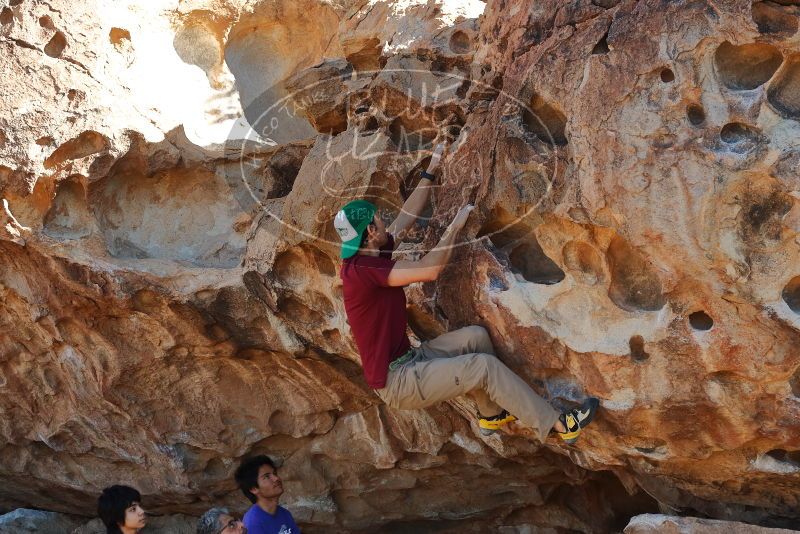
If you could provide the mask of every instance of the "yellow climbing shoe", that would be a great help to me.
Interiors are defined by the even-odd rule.
[[[576,442],[581,432],[593,419],[599,406],[599,399],[591,397],[585,401],[581,407],[562,414],[559,419],[568,432],[558,434],[566,443],[571,444]]]
[[[483,417],[479,415],[479,425],[481,434],[487,436],[496,432],[502,426],[518,419],[504,410],[500,414],[490,417]]]

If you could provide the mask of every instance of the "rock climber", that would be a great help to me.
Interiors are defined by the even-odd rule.
[[[560,414],[496,357],[488,332],[481,326],[468,326],[412,347],[407,335],[407,314],[404,287],[417,282],[435,281],[450,259],[458,232],[463,228],[473,207],[468,205],[459,210],[434,249],[417,261],[392,260],[392,252],[427,206],[445,146],[439,144],[434,151],[426,171],[422,171],[419,183],[405,202],[399,215],[387,228],[379,216],[375,205],[365,200],[352,200],[335,215],[334,226],[341,240],[343,295],[347,318],[361,357],[363,370],[367,383],[386,404],[396,409],[421,409],[464,394],[470,394],[478,408],[478,423],[482,434],[490,435],[506,424],[517,419],[532,428],[542,443],[553,429],[567,443],[575,443],[582,430],[591,422],[600,403],[597,398],[589,398],[578,408]]]

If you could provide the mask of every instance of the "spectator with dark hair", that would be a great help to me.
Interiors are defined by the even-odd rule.
[[[277,473],[277,469],[273,461],[267,455],[261,455],[244,460],[235,473],[235,480],[243,493],[253,504],[245,514],[243,521],[249,534],[299,534],[300,532],[290,512],[277,504],[283,492],[282,482]]]
[[[242,521],[234,518],[227,508],[212,508],[203,514],[198,522],[196,534],[247,534],[247,530]]]
[[[105,526],[107,534],[135,534],[146,526],[146,515],[141,505],[141,495],[137,490],[131,487],[122,485],[115,485],[104,489],[98,500],[98,515]]]

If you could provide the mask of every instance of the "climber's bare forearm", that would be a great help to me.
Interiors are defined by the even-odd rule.
[[[393,222],[388,229],[389,233],[395,236],[397,240],[402,240],[406,233],[415,223],[427,206],[430,198],[433,185],[432,181],[426,178],[421,178],[419,183],[407,200],[405,202],[398,217]]]

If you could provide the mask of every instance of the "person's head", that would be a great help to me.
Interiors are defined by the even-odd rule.
[[[364,200],[355,200],[346,204],[337,214],[334,220],[334,226],[342,241],[341,257],[345,259],[351,257],[357,253],[359,249],[378,249],[389,241],[385,225],[378,215],[376,205]]]
[[[239,488],[242,492],[252,503],[256,503],[260,499],[277,499],[283,492],[282,482],[280,478],[277,474],[277,470],[273,461],[267,455],[260,455],[244,460],[235,473],[235,479]]]
[[[389,235],[386,229],[386,225],[377,214],[373,216],[373,220],[367,227],[362,236],[362,240],[360,244],[360,249],[376,250],[388,243]]]
[[[198,521],[197,530],[197,534],[246,534],[247,530],[241,520],[236,519],[232,516],[227,508],[212,508],[202,515]]]
[[[141,506],[141,495],[136,489],[122,485],[115,485],[104,489],[98,500],[98,515],[105,526],[108,534],[120,534],[126,532],[134,532],[145,527],[146,515]]]

